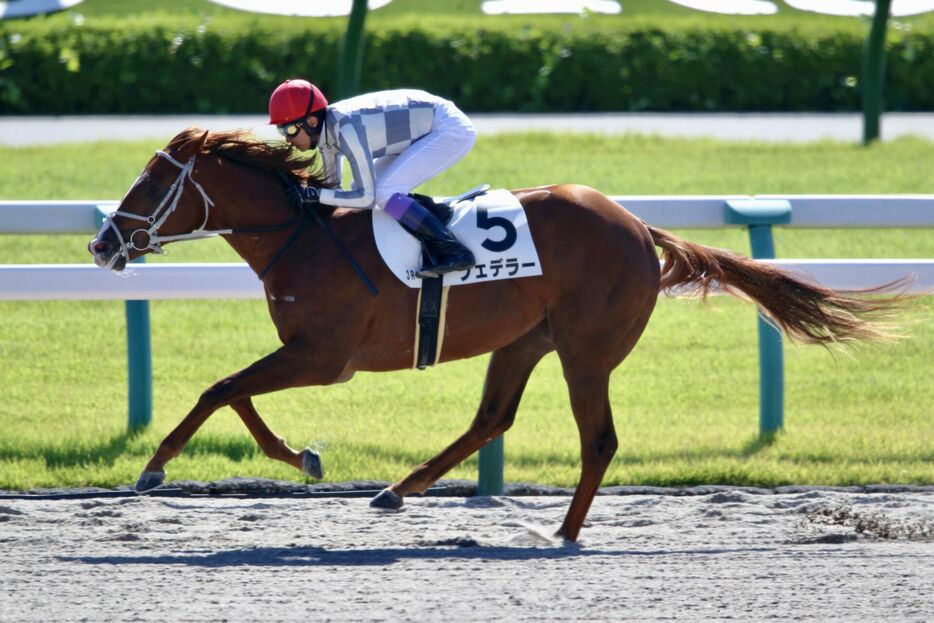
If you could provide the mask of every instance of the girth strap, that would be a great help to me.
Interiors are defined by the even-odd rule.
[[[422,369],[435,364],[440,357],[443,342],[448,290],[449,286],[443,286],[443,276],[422,280],[422,286],[419,290],[417,320],[416,326],[414,367]]]

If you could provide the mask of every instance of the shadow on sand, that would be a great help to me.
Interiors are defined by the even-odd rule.
[[[772,552],[776,548],[716,548],[685,550],[589,550],[573,544],[553,548],[487,546],[384,548],[349,550],[332,550],[316,547],[249,548],[206,553],[192,553],[157,555],[107,556],[57,556],[58,561],[95,565],[182,565],[213,568],[248,566],[268,567],[323,566],[386,566],[406,560],[459,560],[523,561],[566,559],[588,557],[681,556],[706,556],[741,553]]]

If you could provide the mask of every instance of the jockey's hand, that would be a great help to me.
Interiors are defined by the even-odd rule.
[[[317,203],[319,199],[319,192],[318,188],[310,186],[303,186],[296,184],[292,184],[287,187],[286,193],[291,204],[300,209],[304,204],[311,203]]]

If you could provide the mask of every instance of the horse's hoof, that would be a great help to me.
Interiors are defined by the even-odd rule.
[[[323,469],[320,454],[309,448],[307,448],[302,451],[302,471],[316,480],[322,479],[323,475]]]
[[[143,471],[139,477],[134,487],[135,492],[138,494],[144,494],[149,492],[163,484],[166,474],[164,471]]]
[[[381,491],[378,495],[371,500],[370,507],[397,510],[403,506],[403,497],[397,494],[388,488]]]

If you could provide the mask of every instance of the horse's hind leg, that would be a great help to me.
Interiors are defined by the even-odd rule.
[[[515,342],[493,353],[489,364],[481,402],[476,415],[468,430],[442,452],[417,468],[405,478],[389,487],[372,501],[373,506],[393,508],[401,507],[404,495],[424,492],[446,473],[490,441],[503,433],[511,427],[524,389],[533,370],[542,357],[553,349],[545,324],[543,323],[534,330]]]
[[[572,410],[579,429],[582,467],[581,477],[565,519],[558,534],[571,541],[576,541],[582,525],[607,468],[617,449],[618,443],[613,423],[608,394],[609,371],[589,371],[569,370],[565,364],[565,375],[569,388]]]
[[[654,292],[640,305],[638,296],[628,297],[629,305],[619,315],[620,320],[614,328],[587,323],[577,307],[554,310],[550,316],[553,336],[569,390],[572,411],[579,431],[581,452],[581,477],[564,521],[558,534],[571,541],[575,541],[606,471],[618,447],[608,395],[610,374],[631,351],[643,332],[655,303]]]

